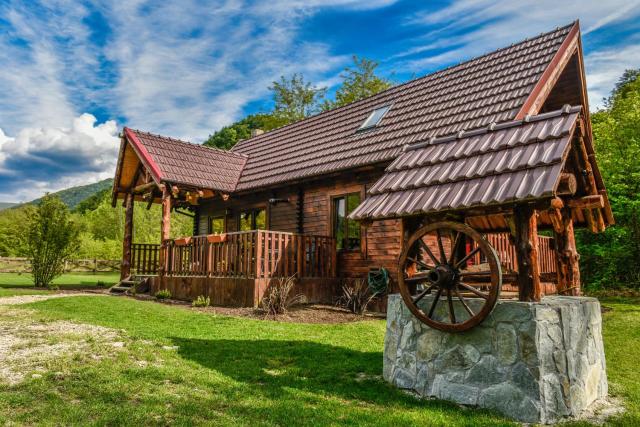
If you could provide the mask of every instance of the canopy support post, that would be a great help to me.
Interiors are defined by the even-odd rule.
[[[121,271],[120,280],[123,280],[130,276],[131,271],[132,251],[133,227],[134,199],[132,192],[125,195],[125,216],[123,242],[123,256],[121,264]]]
[[[170,238],[170,224],[171,202],[171,193],[169,189],[166,185],[162,185],[162,208],[161,231],[161,244],[159,264],[160,270],[160,276],[164,276],[166,274],[168,267],[168,247],[167,242]]]
[[[564,295],[579,296],[581,292],[580,285],[579,255],[576,248],[573,221],[570,209],[566,208],[561,210],[562,220],[562,228],[559,232],[554,230],[554,237],[556,248],[556,259],[558,282],[558,293]]]
[[[514,209],[515,236],[514,236],[518,270],[517,281],[520,301],[540,301],[541,297],[541,289],[538,256],[539,251],[538,248],[537,212],[532,208],[528,206],[519,206]]]

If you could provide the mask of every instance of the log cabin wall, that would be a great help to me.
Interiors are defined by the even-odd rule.
[[[333,235],[332,199],[337,196],[354,193],[359,193],[364,200],[366,189],[371,185],[383,174],[383,167],[363,171],[355,171],[262,192],[233,196],[225,202],[219,198],[209,201],[203,201],[199,209],[198,234],[205,234],[209,232],[209,218],[227,214],[226,231],[237,231],[239,213],[250,208],[266,207],[267,228],[276,231],[299,232],[299,209],[303,213],[302,230],[304,234],[329,236]],[[391,278],[395,281],[397,270],[397,262],[401,245],[401,225],[399,220],[375,221],[367,227],[361,227],[361,241],[360,248],[356,250],[343,250],[338,252],[338,276],[347,278],[366,277],[370,268],[385,267],[390,271]],[[288,200],[270,204],[268,199],[286,199]],[[297,201],[302,196],[301,209]]]

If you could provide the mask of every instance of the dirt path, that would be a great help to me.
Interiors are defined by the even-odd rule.
[[[93,293],[89,293],[77,292],[75,293],[60,293],[44,295],[20,295],[0,298],[0,305],[13,305],[26,304],[50,299],[66,297],[79,296],[95,296],[100,294]]]

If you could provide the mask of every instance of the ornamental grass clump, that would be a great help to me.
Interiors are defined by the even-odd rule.
[[[170,291],[167,289],[162,289],[162,290],[157,291],[155,295],[156,299],[161,300],[170,299],[172,295]]]
[[[192,307],[208,307],[210,304],[210,299],[209,297],[205,297],[201,295],[196,298],[196,299],[192,301]]]
[[[366,280],[361,278],[349,280],[344,282],[342,288],[342,294],[337,301],[337,305],[343,307],[356,314],[362,315],[376,295],[371,293]]]
[[[261,303],[262,307],[267,313],[267,315],[273,315],[284,314],[293,306],[304,302],[304,295],[300,294],[292,295],[292,292],[295,286],[295,281],[294,277],[287,277],[273,280],[267,289]]]

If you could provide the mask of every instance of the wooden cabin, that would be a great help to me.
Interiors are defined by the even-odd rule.
[[[133,275],[151,276],[151,291],[168,288],[176,298],[190,299],[207,294],[214,304],[256,306],[273,278],[295,276],[299,292],[305,294],[310,302],[333,303],[345,278],[366,277],[371,269],[386,268],[390,273],[392,290],[398,273],[398,259],[410,220],[421,213],[416,193],[390,204],[393,194],[419,187],[424,170],[407,168],[410,173],[400,182],[389,181],[389,167],[408,147],[458,139],[479,132],[527,123],[536,114],[540,123],[571,114],[571,132],[563,134],[569,147],[557,162],[551,184],[535,199],[549,202],[561,194],[572,207],[568,218],[571,236],[564,239],[573,242],[573,222],[598,232],[613,221],[602,179],[594,160],[579,25],[575,23],[391,88],[373,96],[242,141],[228,152],[124,127],[113,191],[114,206],[119,198],[127,209],[121,278]],[[495,210],[461,218],[474,228],[491,230],[487,237],[498,252],[504,269],[518,271],[509,225],[511,200],[495,198]],[[557,240],[552,234],[536,236],[542,293],[566,292],[579,294],[579,279],[559,271],[555,251]],[[137,244],[132,234],[133,204],[163,204],[158,245]],[[193,236],[169,240],[171,216],[179,212],[194,216]],[[553,231],[557,212],[546,208],[535,216],[541,230]],[[492,169],[492,175],[533,168],[522,157],[516,166],[502,165]],[[472,211],[472,204],[454,203],[439,209],[454,216],[461,209]],[[461,182],[476,178],[458,170],[442,180]],[[465,187],[469,199],[483,188]],[[524,189],[515,195],[525,201],[530,192]],[[577,254],[566,254],[564,245],[562,257],[571,256],[577,269]],[[542,128],[535,138],[543,141],[547,135]],[[423,186],[420,198],[430,192]],[[525,149],[519,156],[533,155]],[[427,165],[422,157],[416,164]],[[583,197],[594,196],[588,204]],[[465,157],[463,149],[456,158]]]

